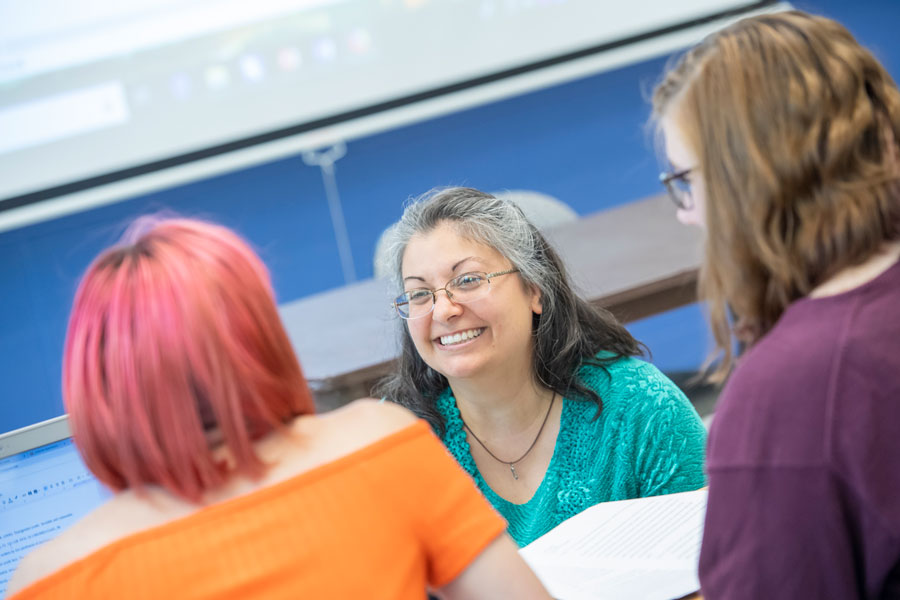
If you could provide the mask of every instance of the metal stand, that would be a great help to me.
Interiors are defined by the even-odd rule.
[[[351,283],[357,280],[350,242],[341,204],[336,180],[335,169],[336,161],[345,156],[347,148],[345,142],[338,142],[330,147],[322,150],[306,151],[302,153],[302,158],[305,164],[319,167],[321,171],[328,205],[341,263],[345,283]]]

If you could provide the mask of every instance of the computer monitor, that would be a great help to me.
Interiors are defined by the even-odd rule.
[[[63,416],[0,435],[0,599],[5,598],[8,582],[22,557],[39,545],[54,537],[113,495],[86,468],[73,442],[66,417]]]

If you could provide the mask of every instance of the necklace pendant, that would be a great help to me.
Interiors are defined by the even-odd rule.
[[[515,465],[511,463],[509,465],[512,475],[516,481],[517,480],[520,479],[519,478],[515,468]]]

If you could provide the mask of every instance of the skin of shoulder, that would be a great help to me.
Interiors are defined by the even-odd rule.
[[[325,415],[323,421],[327,421],[329,427],[338,427],[344,435],[352,433],[352,437],[356,443],[365,440],[361,445],[367,445],[409,426],[417,421],[416,417],[408,410],[394,403],[384,402],[371,398],[364,398],[352,402]]]
[[[275,480],[284,479],[344,457],[375,443],[417,422],[417,418],[410,411],[396,404],[366,398],[354,401],[344,406],[326,413],[306,416],[296,419],[292,428],[294,441],[301,441],[300,445],[289,443],[276,445],[277,452],[270,456],[278,465],[269,472]]]
[[[46,572],[40,567],[47,564],[52,553],[48,547],[51,542],[47,542],[22,558],[9,581],[6,592],[9,597],[28,586],[32,583],[42,578],[52,570]]]
[[[198,507],[164,493],[156,493],[151,504],[127,491],[119,494],[56,538],[40,546],[23,558],[9,583],[7,593],[11,595],[91,552],[123,535],[134,533],[135,520],[149,527],[189,514]],[[385,403],[369,398],[355,401],[328,413],[298,418],[293,428],[299,439],[306,439],[312,443],[296,446],[279,444],[275,445],[278,464],[271,471],[275,479],[281,479],[311,469],[372,444],[415,423],[417,419],[409,410],[392,403]],[[236,486],[235,494],[246,492],[273,482],[264,481],[242,487]],[[91,531],[109,533],[98,540],[92,540]],[[233,496],[226,491],[224,499]],[[123,520],[131,522],[129,526],[123,525]]]

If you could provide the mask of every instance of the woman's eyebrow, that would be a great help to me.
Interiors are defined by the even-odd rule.
[[[480,257],[474,256],[470,256],[460,260],[453,265],[451,272],[455,272],[459,267],[461,265],[466,262],[471,260],[475,260],[481,262],[485,262]]]
[[[483,262],[482,258],[475,256],[470,256],[462,259],[453,264],[450,272],[455,272],[460,266],[468,261],[473,260]],[[421,283],[426,283],[426,281],[423,277],[414,275],[409,275],[411,276],[404,277],[402,281],[415,280],[423,282]]]

